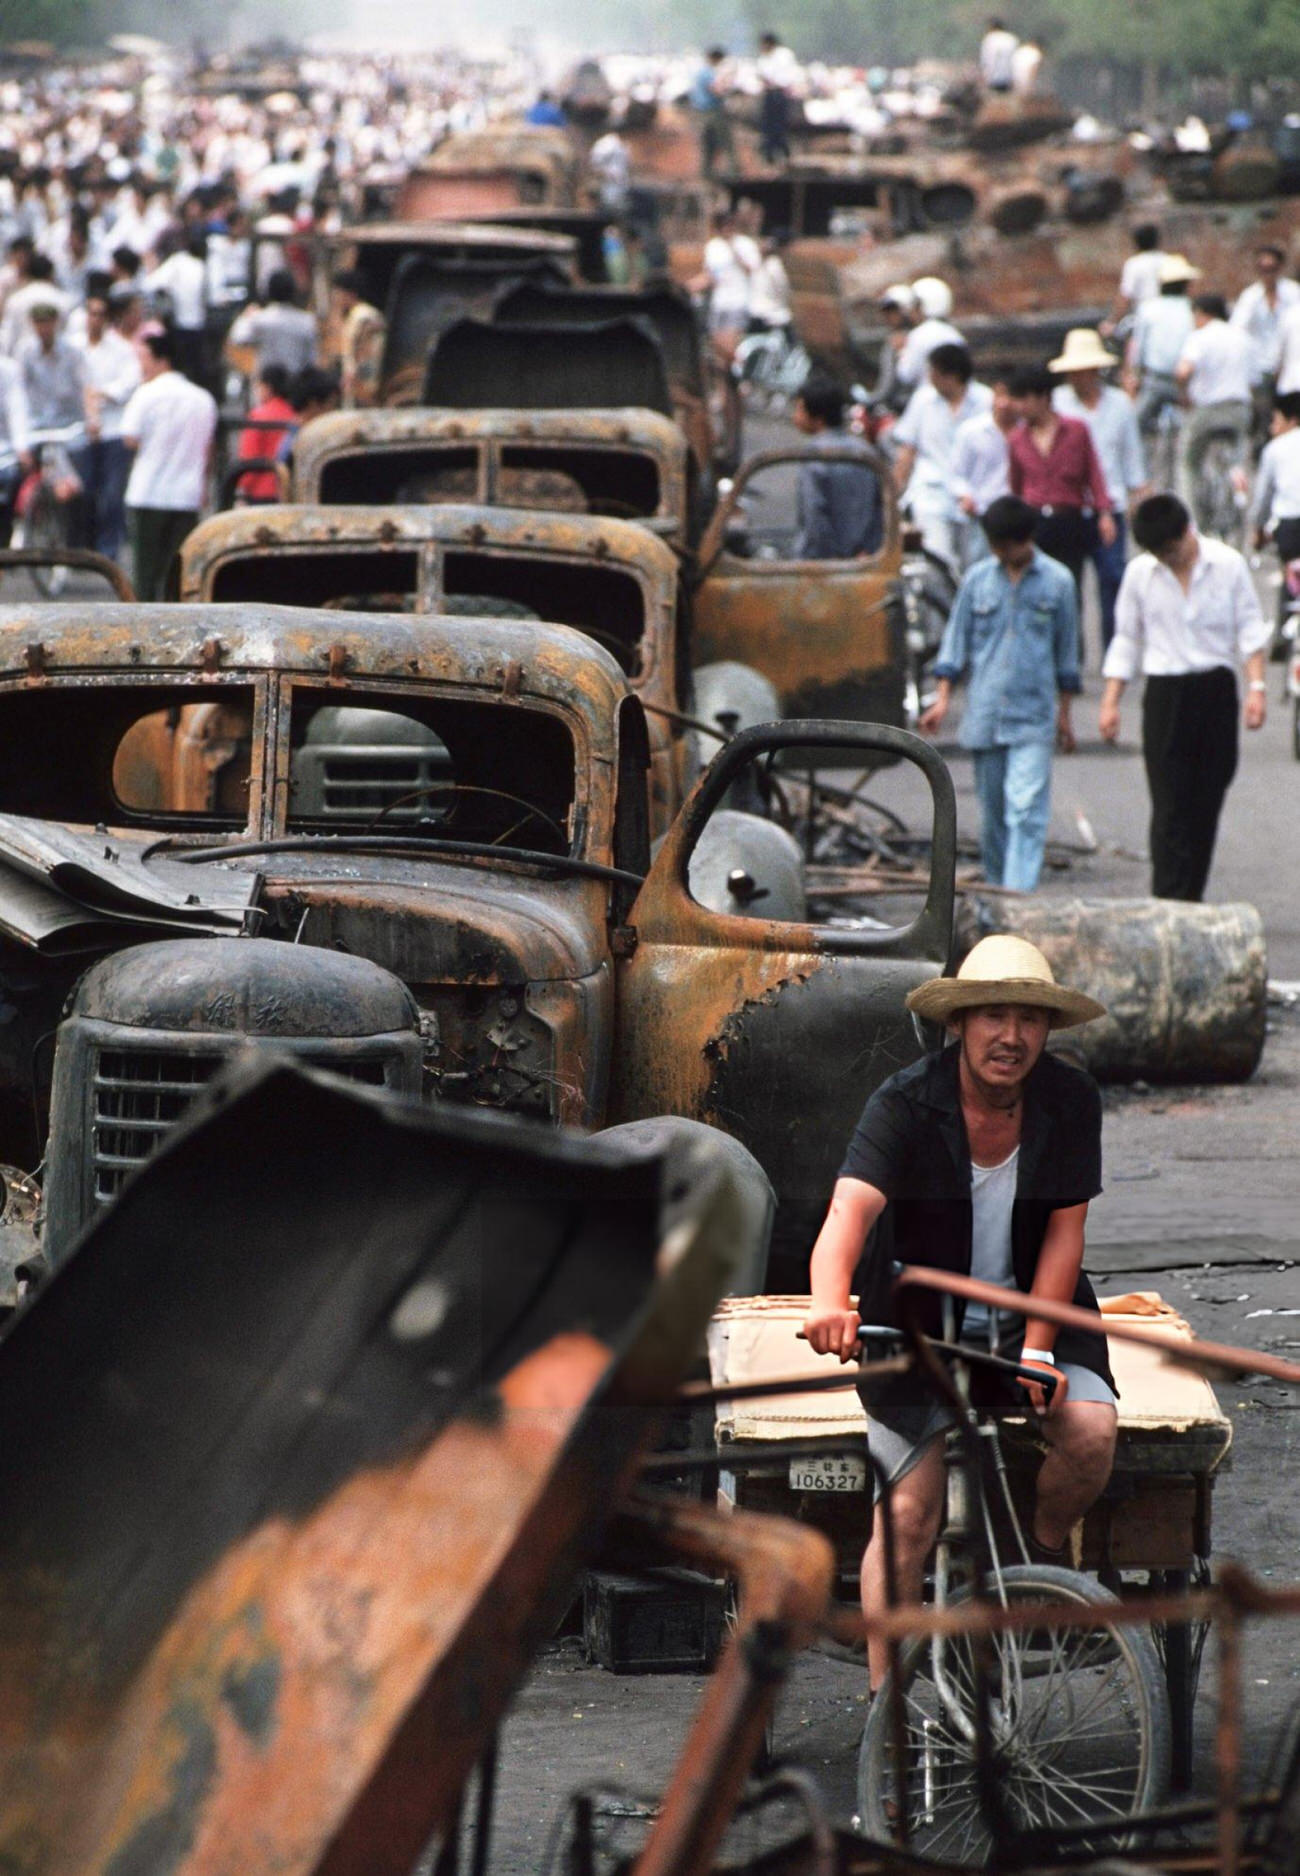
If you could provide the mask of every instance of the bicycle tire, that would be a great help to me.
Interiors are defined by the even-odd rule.
[[[1122,1836],[1122,1819],[1160,1803],[1168,1790],[1172,1729],[1167,1689],[1153,1640],[1142,1628],[1105,1628],[1104,1609],[1118,1600],[1092,1579],[1077,1572],[1044,1565],[1012,1566],[1002,1573],[1008,1601],[1097,1605],[1105,1641],[1100,1649],[1085,1639],[1070,1644],[1070,1636],[1089,1638],[1091,1629],[996,1637],[1005,1686],[1014,1669],[1023,1709],[1007,1721],[1015,1697],[1006,1699],[998,1744],[999,1786],[1008,1809],[1021,1828],[1048,1831],[1056,1824],[1080,1824],[1095,1814],[1108,1844]],[[996,1847],[978,1806],[972,1749],[962,1739],[955,1750],[944,1738],[942,1717],[934,1721],[924,1708],[940,1706],[928,1669],[931,1642],[920,1637],[904,1645],[899,1663],[907,1715],[909,1752],[918,1755],[909,1782],[910,1850],[926,1858],[979,1865],[987,1861]],[[886,1842],[892,1836],[892,1702],[887,1681],[872,1705],[860,1746],[857,1791],[859,1816],[866,1834]],[[1106,1802],[1086,1809],[1076,1790],[1089,1791],[1077,1774],[1090,1754],[1109,1757],[1107,1736],[1084,1722],[1099,1706],[1102,1669],[1131,1710],[1136,1753],[1130,1779],[1127,1766],[1092,1768]],[[969,1642],[949,1641],[949,1672],[961,1675],[963,1647],[969,1664]],[[1024,1685],[1047,1687],[1031,1706],[1025,1702]],[[1062,1759],[1072,1750],[1076,1771],[1067,1771]],[[1068,1685],[1071,1674],[1088,1677]]]
[[[1292,699],[1292,751],[1295,759],[1300,762],[1300,696]]]
[[[70,546],[66,515],[49,488],[41,487],[35,493],[20,530],[15,530],[15,544],[56,553]],[[30,569],[33,581],[44,598],[54,600],[62,594],[68,582],[69,570],[66,565],[52,565],[48,567],[34,567]]]

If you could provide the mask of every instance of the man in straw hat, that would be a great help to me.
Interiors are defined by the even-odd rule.
[[[1089,430],[1109,493],[1113,538],[1104,543],[1096,526],[1090,530],[1087,553],[1097,575],[1103,654],[1113,635],[1116,599],[1127,559],[1127,511],[1148,492],[1145,458],[1134,405],[1125,393],[1102,377],[1117,363],[1095,330],[1078,328],[1068,331],[1062,353],[1051,361],[1048,369],[1062,381],[1052,400],[1058,414],[1083,422]]]
[[[975,946],[955,976],[930,980],[907,997],[910,1010],[951,1030],[950,1045],[893,1075],[870,1097],[851,1142],[811,1259],[811,1305],[804,1331],[816,1351],[855,1359],[859,1324],[891,1322],[891,1264],[896,1260],[972,1276],[1037,1297],[1096,1310],[1096,1298],[1082,1267],[1087,1206],[1101,1189],[1101,1106],[1093,1080],[1044,1050],[1050,1029],[1082,1024],[1105,1013],[1093,999],[1056,983],[1044,954],[1021,937],[993,935]],[[1116,1435],[1116,1397],[1103,1333],[1074,1331],[957,1303],[956,1320],[960,1339],[1004,1353],[1059,1380],[1049,1408],[1041,1386],[1026,1387],[1048,1449],[1039,1476],[1030,1544],[1036,1561],[1064,1562],[1070,1533],[1103,1489],[1110,1475]],[[944,1498],[943,1438],[950,1416],[923,1382],[908,1374],[865,1389],[871,1457],[892,1484],[893,1529],[901,1599],[920,1601],[925,1560],[937,1534]],[[884,1606],[884,1537],[877,1526],[862,1561],[863,1607]],[[922,1324],[934,1334],[941,1330],[940,1299],[926,1297]],[[883,1645],[871,1645],[871,1681],[877,1686],[887,1667]]]
[[[1154,434],[1164,407],[1178,402],[1179,390],[1175,374],[1187,339],[1193,330],[1192,308],[1188,297],[1188,286],[1201,275],[1182,254],[1164,254],[1159,271],[1159,293],[1137,307],[1126,359],[1130,388],[1137,396],[1139,426],[1144,437]]]

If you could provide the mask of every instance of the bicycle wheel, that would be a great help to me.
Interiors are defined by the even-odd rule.
[[[1211,439],[1201,463],[1198,481],[1196,506],[1203,530],[1231,545],[1240,546],[1244,528],[1244,506],[1239,500],[1234,484],[1234,474],[1238,467],[1238,453],[1234,438],[1217,436]]]
[[[1105,1610],[1117,1600],[1087,1576],[1051,1566],[1014,1566],[1002,1573],[1009,1604],[1097,1605],[1097,1627],[994,1636],[990,1709],[998,1786],[1011,1821],[1022,1830],[1119,1821],[1161,1801],[1168,1786],[1171,1734],[1168,1696],[1154,1645],[1145,1630],[1107,1625]],[[978,1800],[973,1742],[974,1652],[969,1638],[941,1640],[937,1679],[931,1641],[923,1637],[904,1646],[900,1662],[906,1721],[907,1785],[911,1851],[924,1857],[972,1865],[988,1862],[995,1846]],[[867,1834],[886,1841],[894,1830],[896,1777],[889,1683],[873,1702],[860,1747],[857,1808]]]
[[[21,527],[15,529],[15,544],[58,554],[70,545],[66,511],[56,499],[52,490],[43,485],[37,489]],[[62,594],[69,578],[69,567],[57,564],[29,569],[35,584],[45,598],[54,600]]]

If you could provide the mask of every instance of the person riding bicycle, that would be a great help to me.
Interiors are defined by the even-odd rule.
[[[1201,275],[1181,254],[1167,254],[1161,260],[1159,293],[1138,305],[1126,358],[1127,388],[1136,398],[1139,427],[1145,439],[1154,435],[1164,410],[1178,402],[1179,392],[1175,374],[1184,346],[1194,327],[1187,287]]]
[[[1261,454],[1252,493],[1250,518],[1255,545],[1261,548],[1271,536],[1284,575],[1279,585],[1277,625],[1272,655],[1280,661],[1288,652],[1282,629],[1297,597],[1292,588],[1294,563],[1300,562],[1300,392],[1291,392],[1275,398],[1270,439]]]
[[[892,1322],[891,1272],[894,1259],[975,1277],[1036,1297],[1096,1310],[1096,1298],[1082,1267],[1087,1206],[1101,1189],[1101,1102],[1091,1077],[1044,1050],[1049,1031],[1089,1022],[1105,1012],[1092,998],[1056,983],[1044,954],[1023,938],[1000,934],[978,942],[954,977],[933,978],[906,998],[915,1015],[949,1026],[950,1045],[893,1075],[870,1097],[853,1136],[811,1259],[811,1301],[804,1332],[816,1352],[856,1359],[860,1324]],[[1058,1380],[1049,1406],[1042,1386],[1026,1384],[1048,1451],[1038,1478],[1030,1547],[1036,1561],[1061,1564],[1067,1557],[1070,1534],[1103,1490],[1111,1473],[1117,1429],[1116,1395],[1103,1332],[1057,1331],[1042,1320],[962,1306],[955,1302],[956,1333],[962,1340],[1000,1352]],[[926,1558],[937,1534],[944,1498],[943,1441],[951,1416],[923,1381],[909,1374],[865,1388],[870,1453],[890,1482],[898,1590],[902,1602],[920,1602]],[[877,1519],[861,1565],[863,1608],[885,1607],[884,1536]],[[931,1335],[943,1328],[939,1298],[925,1297],[920,1321]],[[888,1666],[883,1643],[871,1642],[871,1686],[878,1687]]]
[[[1191,406],[1180,435],[1176,477],[1177,493],[1201,526],[1209,523],[1197,498],[1203,461],[1213,439],[1225,435],[1231,439],[1238,468],[1244,467],[1252,420],[1252,346],[1245,332],[1228,324],[1226,302],[1217,294],[1203,294],[1193,301],[1194,330],[1185,343],[1175,375]]]

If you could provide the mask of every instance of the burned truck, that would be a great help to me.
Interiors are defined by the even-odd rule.
[[[788,484],[806,451],[798,444],[763,452],[743,463],[709,516],[694,460],[678,427],[654,409],[503,408],[335,413],[309,422],[296,442],[292,496],[297,503],[372,504],[395,500],[458,501],[634,518],[666,538],[681,558],[691,606],[692,657],[697,666],[733,661],[753,668],[774,686],[784,714],[903,724],[906,659],[902,532],[893,485],[882,458],[853,450],[853,460],[879,476],[884,530],[876,552],[850,559],[805,561],[789,524],[764,519],[768,512],[792,513]],[[499,356],[493,328],[465,324],[456,344]],[[476,394],[493,395],[491,378],[475,379]],[[511,390],[498,379],[498,399]]]
[[[702,751],[686,720],[696,705],[689,656],[689,614],[678,561],[661,539],[632,523],[584,515],[515,513],[491,507],[450,504],[388,507],[290,505],[238,510],[212,517],[190,534],[179,557],[179,598],[199,603],[257,601],[348,610],[511,615],[569,625],[604,647],[619,664],[646,711],[651,755],[651,832],[665,833],[700,765]],[[759,678],[750,671],[729,687],[722,672],[704,676],[706,693],[737,728]],[[779,714],[774,694],[768,690],[762,721]]]
[[[264,606],[78,606],[0,613],[0,965],[7,1016],[0,1034],[0,1158],[12,1169],[46,1165],[45,1252],[57,1258],[86,1219],[112,1197],[219,1066],[243,1046],[287,1051],[372,1084],[591,1129],[671,1112],[718,1126],[751,1147],[777,1190],[777,1259],[805,1257],[842,1143],[867,1092],[921,1047],[903,1003],[908,990],[941,968],[950,952],[955,828],[951,779],[934,751],[898,730],[840,724],[777,724],[743,733],[712,763],[650,864],[645,714],[613,657],[564,627],[516,620],[321,613]],[[922,911],[904,921],[825,924],[708,909],[692,893],[691,860],[742,772],[792,747],[847,767],[886,751],[919,767],[933,797],[933,865]],[[367,712],[371,745],[338,750],[339,718]],[[421,751],[416,769],[395,773],[383,754],[392,742]],[[6,1244],[24,1221],[6,1208]],[[31,1195],[17,1171],[7,1190]]]

